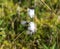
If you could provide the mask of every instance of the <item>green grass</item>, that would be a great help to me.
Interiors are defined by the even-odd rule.
[[[20,0],[0,0],[0,49],[60,49],[60,22],[58,21],[60,21],[58,17],[60,16],[60,0],[21,0],[21,2],[18,1]],[[26,34],[27,32],[27,25],[28,27],[27,23],[24,27],[21,23],[21,21],[25,21],[30,22],[32,21],[35,22],[36,26],[37,24],[37,30],[35,34],[31,35]],[[34,7],[35,13],[35,17],[32,19],[30,18],[27,12],[27,9],[29,8],[33,7]],[[20,7],[19,11],[17,11],[17,7],[19,6]]]

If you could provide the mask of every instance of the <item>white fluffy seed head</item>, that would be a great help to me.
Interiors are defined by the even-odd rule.
[[[28,34],[34,34],[36,31],[37,30],[36,25],[34,22],[30,22],[29,25],[28,30]]]
[[[32,19],[34,17],[35,13],[34,9],[29,9],[28,7],[27,12],[28,10],[28,14]]]

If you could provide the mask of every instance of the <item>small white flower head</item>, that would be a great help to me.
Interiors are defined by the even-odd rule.
[[[24,25],[28,22],[25,21],[21,21],[21,24]]]
[[[34,34],[36,31],[37,30],[36,25],[34,22],[30,22],[29,25],[28,30],[28,34]]]
[[[35,13],[34,9],[29,9],[28,7],[27,12],[28,10],[28,14],[32,19],[34,17]]]

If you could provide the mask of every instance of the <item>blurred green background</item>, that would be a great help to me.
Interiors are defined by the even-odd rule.
[[[60,0],[0,0],[0,49],[60,49],[60,21],[59,23],[60,19]],[[35,22],[37,26],[37,30],[35,34],[31,35],[27,35],[26,33],[27,29],[27,24],[25,28],[21,23],[21,21],[23,21],[24,20],[30,22],[31,21]],[[32,21],[31,19],[27,13],[27,9],[32,7],[33,7],[34,7],[35,13],[35,17],[34,17]],[[19,9],[17,8],[20,7]]]

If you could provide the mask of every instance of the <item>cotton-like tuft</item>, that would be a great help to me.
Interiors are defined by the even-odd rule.
[[[30,22],[29,25],[28,30],[30,35],[31,34],[32,34],[36,32],[37,28],[36,29],[36,24],[34,22]]]
[[[34,17],[35,13],[34,9],[28,9],[27,12],[28,10],[28,14],[32,19]]]

